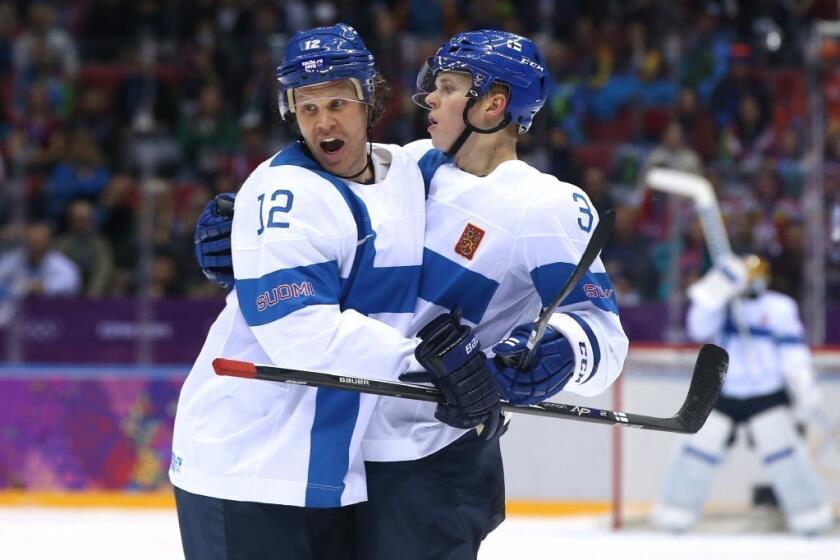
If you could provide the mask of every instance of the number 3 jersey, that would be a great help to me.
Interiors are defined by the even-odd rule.
[[[421,140],[405,146],[417,158],[428,189],[425,244],[420,295],[415,317],[415,330],[458,305],[463,311],[463,321],[473,326],[484,350],[505,339],[515,326],[536,320],[541,310],[555,299],[578,262],[598,221],[597,215],[587,196],[579,188],[547,175],[518,160],[504,162],[485,178],[472,175],[457,168],[439,151],[431,149],[431,140]],[[551,325],[568,339],[576,356],[576,370],[564,390],[586,396],[602,393],[619,374],[629,345],[619,320],[613,288],[599,258],[552,318]],[[377,409],[363,441],[366,461],[396,461],[420,458],[441,449],[465,433],[434,420],[435,404],[384,398],[377,403]]]
[[[413,158],[398,146],[373,145],[377,182],[366,186],[340,180],[320,169],[298,142],[257,167],[237,195],[231,239],[236,286],[210,330],[205,343],[181,391],[175,424],[170,479],[175,486],[196,494],[234,500],[333,508],[367,499],[360,441],[379,397],[350,392],[214,375],[211,363],[217,356],[296,369],[385,378],[420,368],[413,355],[417,341],[409,335],[418,295],[423,247],[425,205],[423,179]]]

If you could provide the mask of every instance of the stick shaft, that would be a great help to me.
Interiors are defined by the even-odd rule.
[[[680,433],[694,433],[701,427],[716,401],[727,365],[726,353],[716,346],[706,345],[699,354],[686,399],[678,413],[672,417],[663,418],[585,406],[548,402],[524,406],[503,403],[501,409],[512,412],[602,424]],[[214,371],[219,375],[288,383],[316,387],[346,390],[362,393],[439,403],[445,402],[442,392],[433,387],[409,383],[282,368],[268,365],[258,365],[247,362],[218,358],[213,361]]]
[[[614,210],[608,210],[601,217],[577,265],[565,284],[551,304],[542,312],[529,336],[525,349],[518,365],[519,369],[526,370],[531,366],[534,355],[534,351],[542,337],[550,319],[556,309],[569,295],[582,279],[598,256],[606,243],[612,230],[615,218]]]

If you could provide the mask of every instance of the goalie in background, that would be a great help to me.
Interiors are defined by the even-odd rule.
[[[833,511],[796,428],[797,422],[806,420],[812,414],[820,400],[810,353],[796,302],[784,294],[767,289],[770,273],[767,263],[755,255],[740,258],[730,255],[722,258],[718,265],[688,289],[690,304],[687,320],[688,336],[696,342],[713,341],[726,349],[730,357],[729,369],[718,401],[703,428],[686,440],[681,440],[681,447],[667,475],[662,499],[652,512],[652,524],[670,531],[681,532],[690,529],[698,520],[715,472],[735,438],[735,430],[742,424],[775,492],[789,529],[795,533],[813,535],[826,531],[833,524]]]

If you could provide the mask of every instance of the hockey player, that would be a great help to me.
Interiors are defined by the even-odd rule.
[[[563,389],[583,395],[599,394],[619,375],[628,343],[620,324],[611,286],[600,259],[553,318],[540,344],[534,367],[524,372],[507,364],[517,362],[538,311],[553,299],[579,259],[598,218],[587,196],[578,188],[541,173],[516,158],[517,135],[525,133],[545,101],[549,86],[543,58],[529,39],[501,31],[486,30],[459,34],[444,44],[419,73],[417,101],[429,111],[431,140],[416,141],[405,148],[417,159],[428,189],[426,234],[420,295],[414,324],[423,325],[438,314],[459,306],[485,348],[509,337],[492,348],[496,356],[490,363],[502,398],[514,403],[540,402]],[[358,506],[358,552],[364,559],[475,559],[481,540],[504,519],[504,483],[498,438],[481,442],[473,431],[442,423],[433,405],[393,399],[380,399],[363,443],[370,501]],[[199,244],[199,260],[206,259]]]
[[[689,288],[690,305],[687,320],[687,332],[697,342],[714,341],[726,349],[730,357],[729,369],[717,404],[701,430],[683,442],[667,476],[661,502],[653,509],[652,520],[655,525],[676,532],[686,531],[698,520],[714,474],[734,439],[736,427],[744,426],[775,491],[790,531],[803,534],[818,534],[831,527],[833,514],[795,426],[797,418],[806,419],[819,400],[811,358],[796,302],[786,295],[767,289],[770,276],[767,262],[753,254],[744,258],[729,257]]]
[[[237,195],[231,237],[235,287],[214,324],[181,392],[175,424],[170,479],[174,485],[183,544],[187,559],[352,558],[352,544],[342,540],[352,527],[349,506],[367,498],[361,442],[378,397],[339,391],[255,382],[214,376],[210,361],[218,355],[294,368],[369,376],[395,375],[426,369],[452,398],[442,409],[449,420],[464,428],[482,425],[488,438],[493,437],[500,418],[499,398],[485,361],[470,330],[447,314],[435,320],[414,339],[412,319],[420,282],[424,227],[424,193],[422,176],[414,160],[400,147],[368,143],[368,134],[382,106],[372,57],[353,28],[342,24],[298,33],[290,40],[278,73],[282,116],[303,138],[262,163],[246,181]]]

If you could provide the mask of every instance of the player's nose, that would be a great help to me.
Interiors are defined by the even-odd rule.
[[[336,120],[335,116],[328,111],[320,111],[315,121],[316,131],[320,133],[328,132],[334,128],[337,121]]]
[[[439,99],[436,89],[428,94],[426,96],[424,100],[427,105],[431,108],[434,109],[438,107]]]

